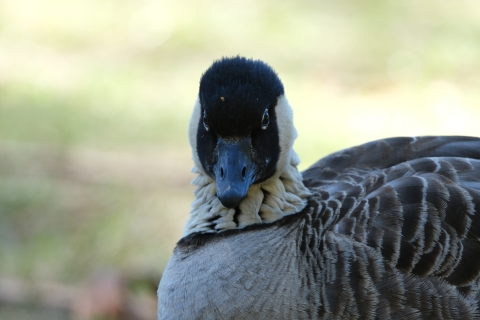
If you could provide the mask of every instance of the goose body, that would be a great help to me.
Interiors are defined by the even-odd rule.
[[[184,236],[178,243],[162,277],[158,292],[158,319],[480,319],[480,139],[471,137],[428,137],[383,139],[340,151],[320,160],[300,175],[297,169],[298,159],[292,147],[296,134],[293,126],[290,106],[285,98],[282,84],[273,70],[262,62],[237,57],[218,60],[202,76],[199,95],[189,128],[189,134],[197,176],[195,198]]]

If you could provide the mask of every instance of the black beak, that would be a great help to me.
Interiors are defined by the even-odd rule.
[[[256,164],[252,161],[251,150],[251,138],[237,139],[223,139],[219,137],[217,142],[218,160],[214,168],[217,191],[217,195],[223,206],[230,208],[236,208],[246,196],[249,188],[253,182],[257,169]]]

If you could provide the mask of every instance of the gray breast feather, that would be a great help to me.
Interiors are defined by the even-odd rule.
[[[159,319],[248,319],[257,318],[288,319],[479,319],[480,234],[480,139],[460,137],[387,138],[339,152],[322,159],[304,173],[304,183],[313,193],[306,208],[301,212],[270,224],[256,225],[217,234],[193,234],[180,241],[166,270],[159,289]]]

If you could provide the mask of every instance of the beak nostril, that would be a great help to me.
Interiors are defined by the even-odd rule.
[[[224,177],[224,171],[222,166],[220,169],[220,178],[223,179]]]
[[[242,174],[242,179],[244,180],[246,176],[246,167],[243,167]]]

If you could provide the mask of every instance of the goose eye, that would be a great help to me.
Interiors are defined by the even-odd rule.
[[[203,118],[203,125],[206,131],[209,131],[209,126],[208,126],[205,112],[204,111]]]
[[[266,130],[268,126],[270,121],[268,111],[268,109],[266,109],[263,115],[261,124],[261,128],[264,130]]]

